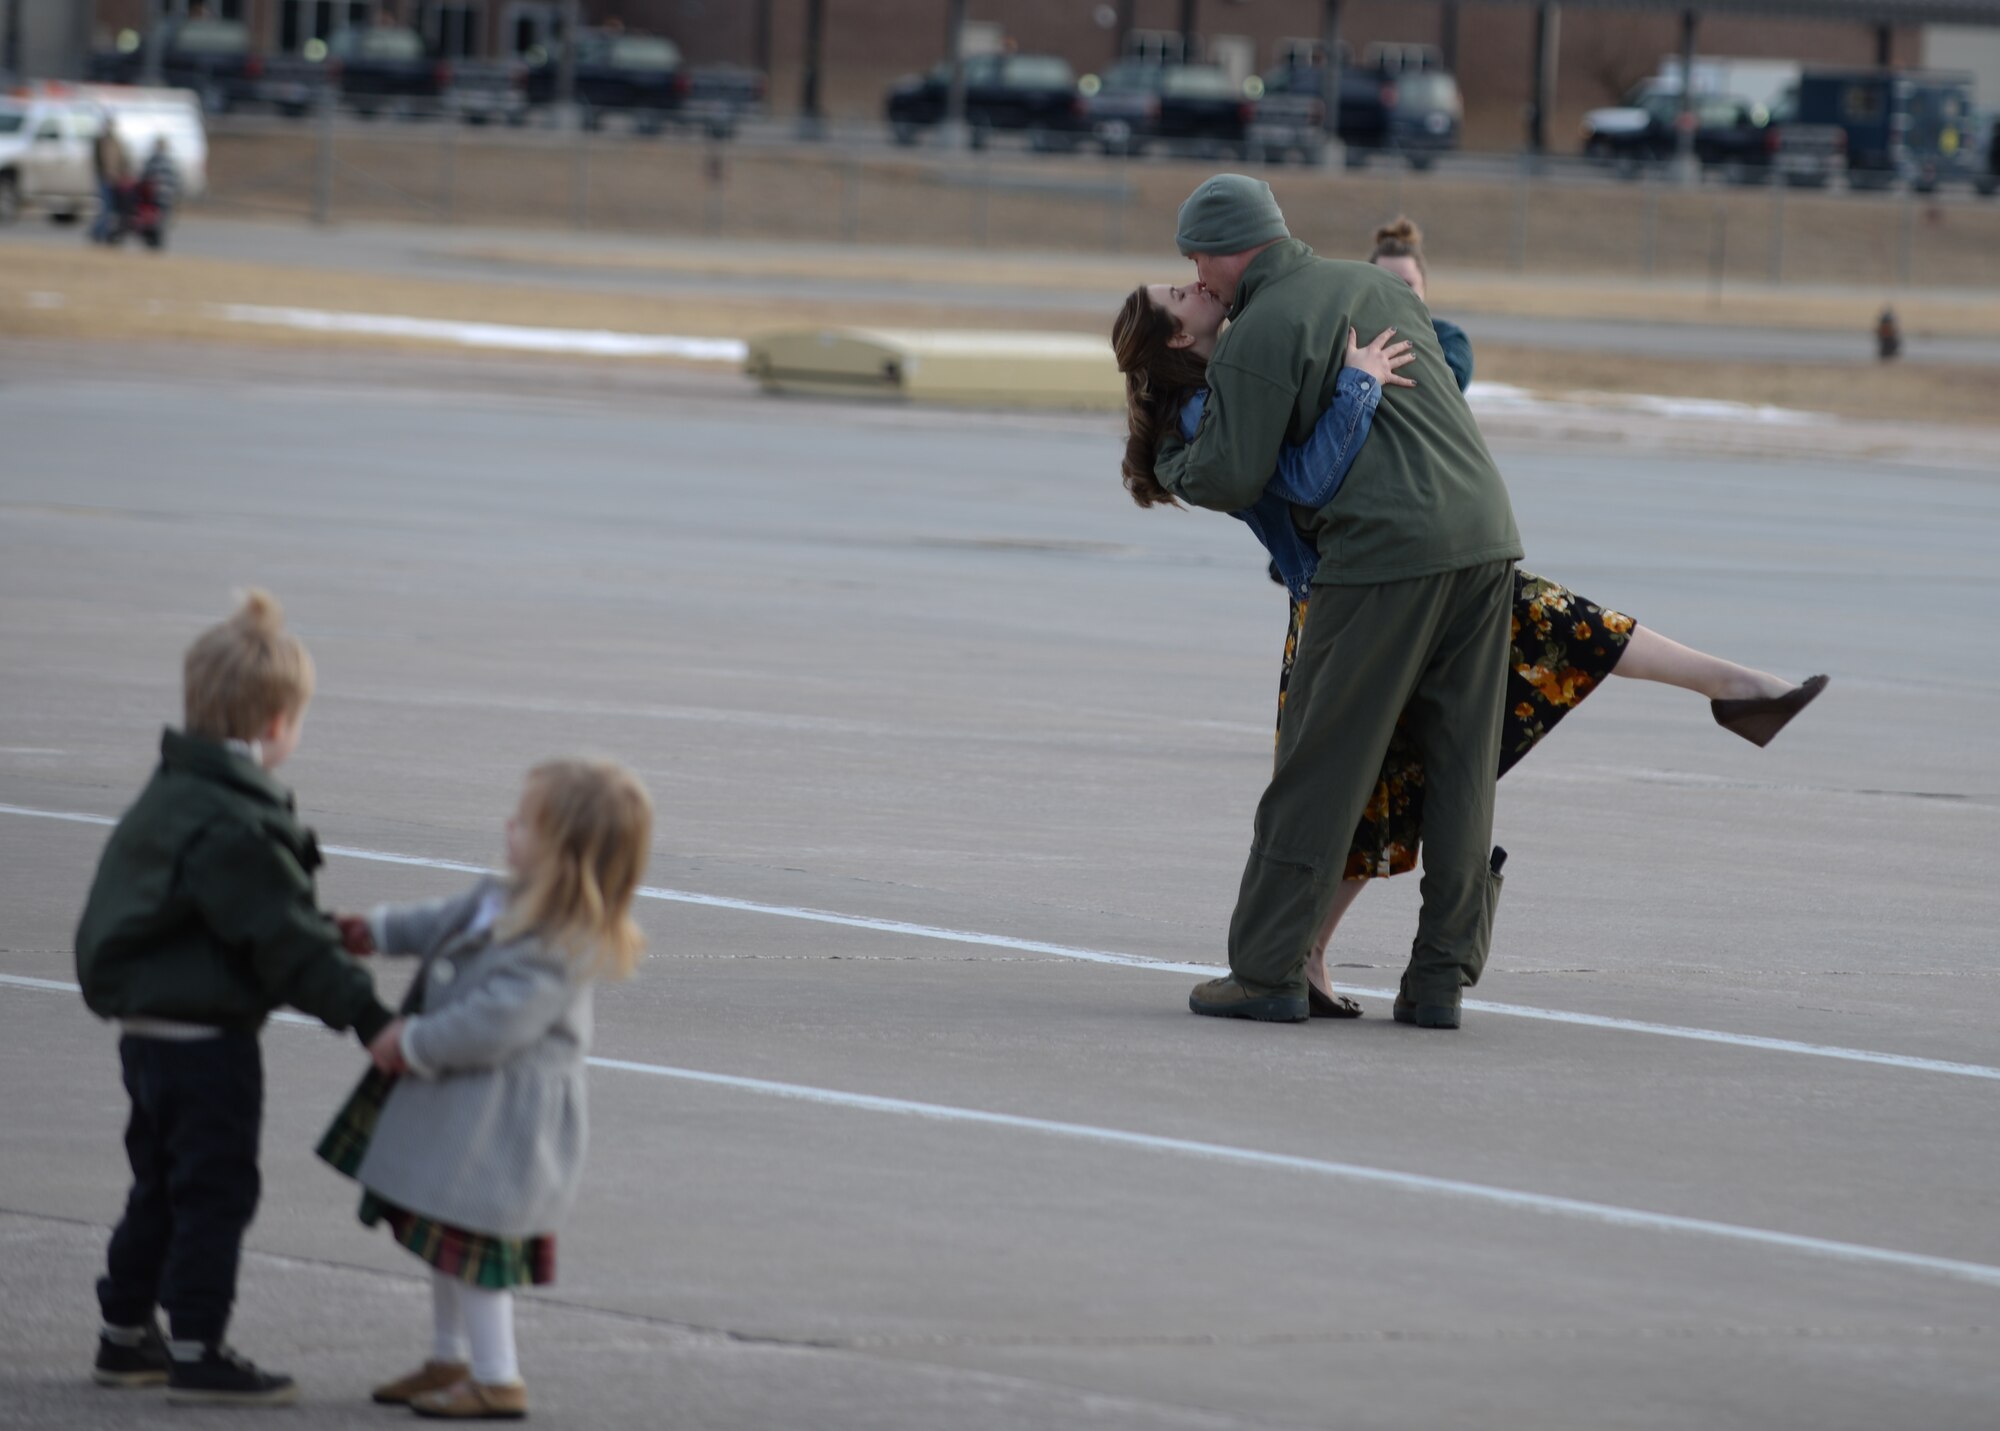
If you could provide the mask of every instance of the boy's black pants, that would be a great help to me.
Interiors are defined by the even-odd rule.
[[[260,1047],[254,1033],[227,1033],[192,1041],[126,1036],[120,1040],[120,1057],[132,1111],[124,1139],[134,1178],[124,1216],[109,1242],[108,1273],[97,1286],[104,1321],[116,1326],[136,1326],[150,1321],[156,1304],[167,1312],[173,1338],[214,1343],[222,1340],[233,1302],[242,1237],[255,1212],[260,1190],[258,1153],[263,1087]]]

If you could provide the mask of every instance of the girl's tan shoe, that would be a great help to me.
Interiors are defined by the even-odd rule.
[[[398,1379],[376,1387],[371,1394],[374,1402],[387,1405],[408,1404],[416,1397],[426,1393],[448,1389],[469,1376],[470,1368],[467,1364],[429,1360],[418,1369]]]
[[[478,1383],[467,1377],[444,1389],[421,1394],[410,1401],[411,1408],[421,1417],[436,1419],[514,1420],[525,1419],[529,1411],[525,1383],[497,1384]]]

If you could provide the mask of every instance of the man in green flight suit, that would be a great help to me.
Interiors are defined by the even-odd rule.
[[[1201,984],[1189,997],[1195,1014],[1294,1022],[1309,1016],[1303,961],[1332,896],[1398,718],[1404,716],[1425,766],[1422,914],[1394,1013],[1399,1021],[1440,1029],[1459,1026],[1461,988],[1476,982],[1488,952],[1500,872],[1489,860],[1515,562],[1523,555],[1506,488],[1440,350],[1428,311],[1404,283],[1371,264],[1323,260],[1291,235],[1267,183],[1224,173],[1202,183],[1180,209],[1176,244],[1231,316],[1206,372],[1211,392],[1193,441],[1165,440],[1154,471],[1162,486],[1191,504],[1229,512],[1253,505],[1277,466],[1281,444],[1304,440],[1330,403],[1350,330],[1373,334],[1391,326],[1413,345],[1415,387],[1385,396],[1363,447],[1335,497],[1319,510],[1293,509],[1320,557],[1288,692],[1273,778],[1257,809],[1252,846],[1229,931],[1230,976]]]

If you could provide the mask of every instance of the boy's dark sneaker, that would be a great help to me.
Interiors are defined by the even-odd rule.
[[[265,1371],[223,1344],[200,1345],[197,1355],[183,1355],[184,1343],[174,1347],[168,1381],[168,1400],[177,1403],[264,1405],[286,1405],[297,1401],[300,1389],[291,1377]]]
[[[109,1387],[132,1387],[162,1385],[169,1380],[170,1358],[164,1337],[155,1321],[127,1329],[107,1327],[101,1332],[92,1377],[96,1384]]]

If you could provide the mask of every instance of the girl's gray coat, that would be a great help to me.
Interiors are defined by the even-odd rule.
[[[364,1186],[404,1209],[471,1231],[513,1238],[555,1232],[573,1200],[585,1155],[587,1128],[585,1060],[592,1032],[592,984],[574,960],[531,934],[504,940],[467,932],[484,896],[499,885],[489,878],[457,898],[379,909],[370,920],[380,952],[422,957],[421,1008],[408,1008],[407,1051],[431,1076],[403,1075],[390,1094],[356,1176]]]

